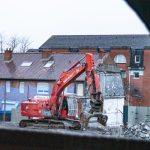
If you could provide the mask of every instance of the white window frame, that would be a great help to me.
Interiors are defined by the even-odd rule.
[[[19,87],[19,91],[22,95],[24,93],[25,89],[25,83],[24,82],[20,82]]]
[[[32,65],[32,62],[28,61],[23,61],[25,62],[22,62],[21,66],[24,67],[28,67]]]
[[[54,61],[49,61],[43,66],[46,68],[50,68],[54,63]]]
[[[83,88],[83,84],[82,83],[78,83],[77,86],[77,96],[84,96]]]
[[[2,107],[3,112],[4,110],[7,111],[11,111],[13,109],[11,108],[16,108],[18,104],[17,102],[13,101],[9,101],[5,100],[7,101],[1,101]]]
[[[10,81],[6,81],[6,93],[10,93],[11,86],[11,82]]]
[[[37,94],[39,94],[48,95],[49,93],[49,84],[45,82],[38,82],[37,85]]]
[[[123,54],[119,54],[114,57],[114,62],[117,63],[126,63],[126,58]]]
[[[135,63],[140,63],[140,55],[135,55]]]
[[[78,104],[76,96],[69,96],[68,98],[67,96],[68,108],[69,108],[68,115],[70,116],[74,116],[78,118],[79,117],[78,114]]]

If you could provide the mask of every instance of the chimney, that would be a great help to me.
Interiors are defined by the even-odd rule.
[[[12,50],[10,49],[6,49],[4,53],[4,61],[7,61],[8,62],[12,60]]]
[[[42,54],[42,59],[48,59],[50,55],[52,52],[52,50],[48,49],[43,49]]]
[[[99,57],[102,59],[105,55],[106,53],[104,49],[103,48],[99,48]]]

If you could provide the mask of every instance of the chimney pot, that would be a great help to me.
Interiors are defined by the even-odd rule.
[[[10,49],[8,50],[7,48],[4,53],[4,61],[11,61],[12,57],[12,50]]]
[[[52,52],[51,50],[47,49],[43,49],[42,54],[42,59],[48,59],[50,55]]]
[[[99,51],[99,57],[102,58],[104,57],[106,53],[104,49],[102,48],[100,48]]]

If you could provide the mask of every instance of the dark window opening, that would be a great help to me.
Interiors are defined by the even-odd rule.
[[[79,48],[69,48],[69,51],[72,52],[79,52]]]
[[[134,78],[137,79],[139,78],[139,72],[135,72],[134,74]]]

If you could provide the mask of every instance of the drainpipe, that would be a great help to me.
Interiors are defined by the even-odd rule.
[[[29,99],[29,82],[27,82],[27,99]]]
[[[129,106],[130,94],[130,81],[131,83],[130,78],[130,70],[128,71],[129,77],[129,87],[128,100],[128,106]]]
[[[4,107],[3,120],[4,122],[6,119],[6,81],[5,81],[4,94],[4,105],[3,103]]]

